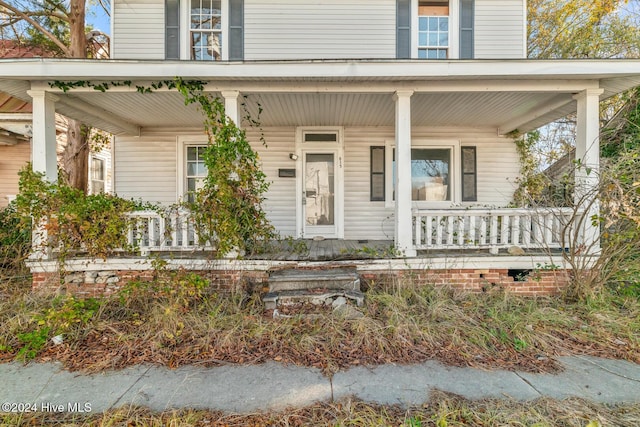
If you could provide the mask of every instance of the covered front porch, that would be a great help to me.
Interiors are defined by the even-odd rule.
[[[167,204],[184,196],[178,188],[187,187],[179,175],[182,134],[196,135],[202,119],[195,107],[185,106],[182,96],[166,86],[145,94],[143,88],[178,77],[205,82],[205,91],[223,99],[228,117],[245,127],[247,114],[260,120],[260,126],[278,132],[285,127],[332,128],[350,129],[352,139],[368,149],[368,132],[391,128],[392,136],[379,138],[386,147],[388,168],[384,179],[385,198],[382,202],[365,192],[350,200],[345,195],[358,169],[371,176],[372,188],[375,174],[349,158],[349,142],[334,150],[335,177],[341,176],[334,195],[344,201],[331,237],[355,241],[368,239],[352,238],[349,231],[367,221],[369,213],[376,208],[381,218],[388,218],[395,254],[409,258],[418,256],[422,251],[484,251],[494,255],[515,246],[523,251],[562,251],[580,247],[597,254],[597,229],[588,221],[575,220],[597,213],[597,204],[587,203],[590,210],[561,210],[508,209],[508,194],[501,194],[500,202],[464,196],[461,189],[466,175],[460,164],[451,170],[448,194],[436,204],[417,197],[412,180],[412,154],[418,140],[445,140],[452,156],[460,154],[463,139],[481,150],[488,134],[507,142],[509,135],[530,130],[575,111],[577,119],[576,156],[583,167],[576,169],[576,203],[586,202],[582,196],[597,187],[599,114],[599,101],[640,82],[636,62],[628,61],[405,61],[343,61],[197,64],[199,63],[41,60],[3,62],[1,89],[33,103],[33,168],[51,181],[57,180],[54,119],[56,111],[114,133],[140,152],[151,152],[146,146],[163,138],[174,138],[162,148],[173,155],[172,163],[148,165],[151,179],[136,171],[129,176],[131,186],[124,188],[122,176],[116,173],[116,193],[143,198],[162,193],[156,200]],[[145,212],[132,214],[137,219],[129,234],[129,242],[143,253],[209,250],[190,223],[188,213],[176,213],[174,217]],[[273,214],[284,223],[285,234],[295,239],[306,237],[303,212],[306,196],[301,178],[303,167],[295,163],[292,181],[280,190],[283,210]],[[305,152],[303,139],[279,149],[291,162]],[[478,177],[472,188],[482,191],[495,184]],[[116,149],[115,164],[130,161]],[[290,169],[273,166],[273,173],[292,174]],[[153,177],[158,181],[168,189],[151,188]],[[48,255],[43,250],[36,255],[44,261]],[[345,222],[344,213],[348,211],[352,217]],[[274,149],[264,148],[265,157]],[[294,211],[285,204],[295,202]],[[36,249],[45,241],[36,242]]]

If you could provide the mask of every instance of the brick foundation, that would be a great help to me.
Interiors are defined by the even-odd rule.
[[[103,271],[74,272],[66,275],[64,283],[61,283],[59,273],[33,273],[32,289],[37,292],[52,293],[67,293],[75,295],[89,297],[108,296],[116,293],[128,284],[134,281],[152,281],[158,274],[152,270],[105,270]],[[261,283],[267,279],[267,271],[212,270],[194,272],[209,281],[211,290],[228,292],[246,287],[250,284]]]
[[[569,283],[571,276],[567,270],[519,270],[497,269],[432,269],[377,270],[369,271],[360,268],[359,272],[364,284],[370,287],[400,279],[411,281],[415,284],[445,286],[469,292],[485,292],[495,289],[503,289],[509,292],[522,295],[552,295],[560,293]],[[47,273],[37,272],[33,273],[33,290],[41,292],[69,293],[89,297],[113,295],[133,280],[150,281],[158,274],[152,270],[105,270],[99,271],[81,271],[67,273],[64,283],[60,282],[58,273]],[[243,289],[261,290],[262,285],[267,282],[268,274],[267,269],[243,270],[226,270],[208,269],[193,271],[209,281],[212,288],[217,291],[229,291]],[[306,268],[332,268],[330,266]]]
[[[410,280],[415,284],[443,286],[447,286],[460,290],[470,292],[485,292],[495,289],[503,289],[508,292],[523,295],[552,295],[559,294],[569,283],[571,278],[569,272],[565,270],[536,270],[522,271],[518,277],[513,277],[514,271],[511,276],[508,269],[447,269],[445,270],[410,270],[381,273],[377,271],[360,273],[361,278],[371,286],[381,282],[387,284],[391,281],[401,279]]]

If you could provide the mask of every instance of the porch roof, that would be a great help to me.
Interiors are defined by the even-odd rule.
[[[111,132],[135,134],[150,128],[200,127],[201,119],[194,106],[185,107],[182,96],[174,91],[160,90],[150,94],[139,94],[134,86],[177,77],[207,81],[207,90],[216,93],[226,90],[237,90],[247,96],[247,108],[255,118],[259,105],[263,110],[260,120],[263,126],[328,125],[356,126],[361,125],[394,126],[394,103],[390,95],[399,90],[415,91],[412,97],[412,125],[417,126],[484,128],[494,129],[499,133],[530,130],[575,111],[576,105],[573,95],[586,89],[603,88],[602,100],[640,84],[640,60],[483,60],[461,61],[363,60],[236,62],[208,63],[186,61],[85,60],[31,58],[0,61],[0,90],[26,101],[30,100],[28,89],[44,89],[56,93],[58,112]],[[47,83],[55,80],[64,81],[90,80],[94,82],[132,81],[131,87],[114,87],[103,93],[90,88],[77,88],[65,93]]]

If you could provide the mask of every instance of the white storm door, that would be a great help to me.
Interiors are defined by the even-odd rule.
[[[337,196],[338,180],[338,165],[339,155],[338,150],[303,150],[302,196],[303,234],[305,238],[312,238],[318,236],[329,238],[338,238],[339,213],[340,201]]]

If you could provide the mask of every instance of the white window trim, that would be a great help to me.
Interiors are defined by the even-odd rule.
[[[181,31],[180,38],[181,42],[180,49],[180,56],[181,60],[191,60],[190,43],[190,1],[182,1],[180,7],[180,25]],[[221,0],[221,37],[222,61],[228,61],[229,57],[228,46],[228,19],[229,7],[228,0]]]
[[[421,139],[412,139],[411,149],[429,148],[436,149],[440,148],[451,149],[452,154],[450,176],[450,184],[452,188],[450,201],[417,201],[411,200],[412,208],[423,209],[437,209],[448,208],[461,203],[462,195],[461,181],[460,177],[461,169],[461,144],[460,140],[445,139]],[[395,208],[395,201],[393,198],[394,191],[393,174],[393,150],[395,147],[395,140],[385,140],[385,208]]]
[[[459,34],[460,30],[459,11],[459,0],[449,0],[449,36],[448,59],[459,59]],[[418,59],[418,32],[418,22],[419,0],[412,0],[411,12],[412,20],[411,24],[412,54],[412,58]]]
[[[301,208],[302,204],[303,179],[302,172],[304,159],[303,152],[308,151],[323,152],[323,150],[327,151],[337,151],[338,155],[337,163],[337,171],[335,191],[337,202],[336,230],[337,238],[344,239],[344,131],[343,127],[314,126],[316,127],[300,127],[296,128],[296,140],[295,153],[297,157],[296,164],[296,235],[298,238],[303,237],[304,223],[303,213]],[[334,147],[325,142],[304,142],[304,133],[337,133],[337,140]]]
[[[186,190],[186,149],[190,146],[202,146],[208,144],[207,135],[190,135],[188,136],[181,136],[177,137],[176,152],[177,165],[176,170],[177,171],[176,178],[176,187],[177,191],[176,198],[178,202],[184,201]]]

